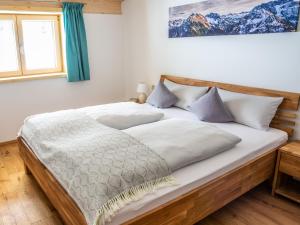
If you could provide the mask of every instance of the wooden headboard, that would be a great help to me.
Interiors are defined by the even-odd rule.
[[[195,86],[217,87],[229,91],[241,93],[261,96],[280,97],[284,97],[283,103],[280,106],[271,124],[271,127],[282,130],[288,133],[289,136],[292,137],[294,133],[294,128],[296,125],[297,111],[299,107],[300,93],[295,93],[280,91],[259,88],[243,86],[223,83],[218,82],[206,81],[181,77],[174,76],[168,75],[161,75],[161,81],[164,81],[166,79],[174,82],[180,84]]]

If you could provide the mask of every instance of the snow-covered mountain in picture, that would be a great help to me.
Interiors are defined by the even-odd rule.
[[[299,18],[299,0],[277,0],[273,1],[267,0],[208,0],[206,1],[180,6],[170,8],[169,33],[170,38],[219,35],[253,34],[264,33],[293,32],[297,30]]]

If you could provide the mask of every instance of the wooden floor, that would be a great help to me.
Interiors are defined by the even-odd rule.
[[[58,215],[52,207],[45,196],[32,177],[25,175],[22,161],[18,153],[18,149],[16,144],[13,144],[0,147],[0,225],[62,225]],[[300,205],[294,203],[282,198],[274,198],[270,195],[270,191],[268,185],[262,185],[253,190],[199,223],[196,225],[300,225]]]

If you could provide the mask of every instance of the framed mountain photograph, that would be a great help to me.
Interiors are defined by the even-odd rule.
[[[293,32],[297,31],[297,29],[299,18],[299,0],[207,0],[202,2],[173,7],[169,9],[169,37],[173,38],[221,35],[257,34],[266,33]]]

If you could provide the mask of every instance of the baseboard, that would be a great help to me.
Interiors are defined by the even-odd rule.
[[[0,142],[0,147],[7,145],[13,144],[17,143],[17,140],[10,140],[12,141]]]

